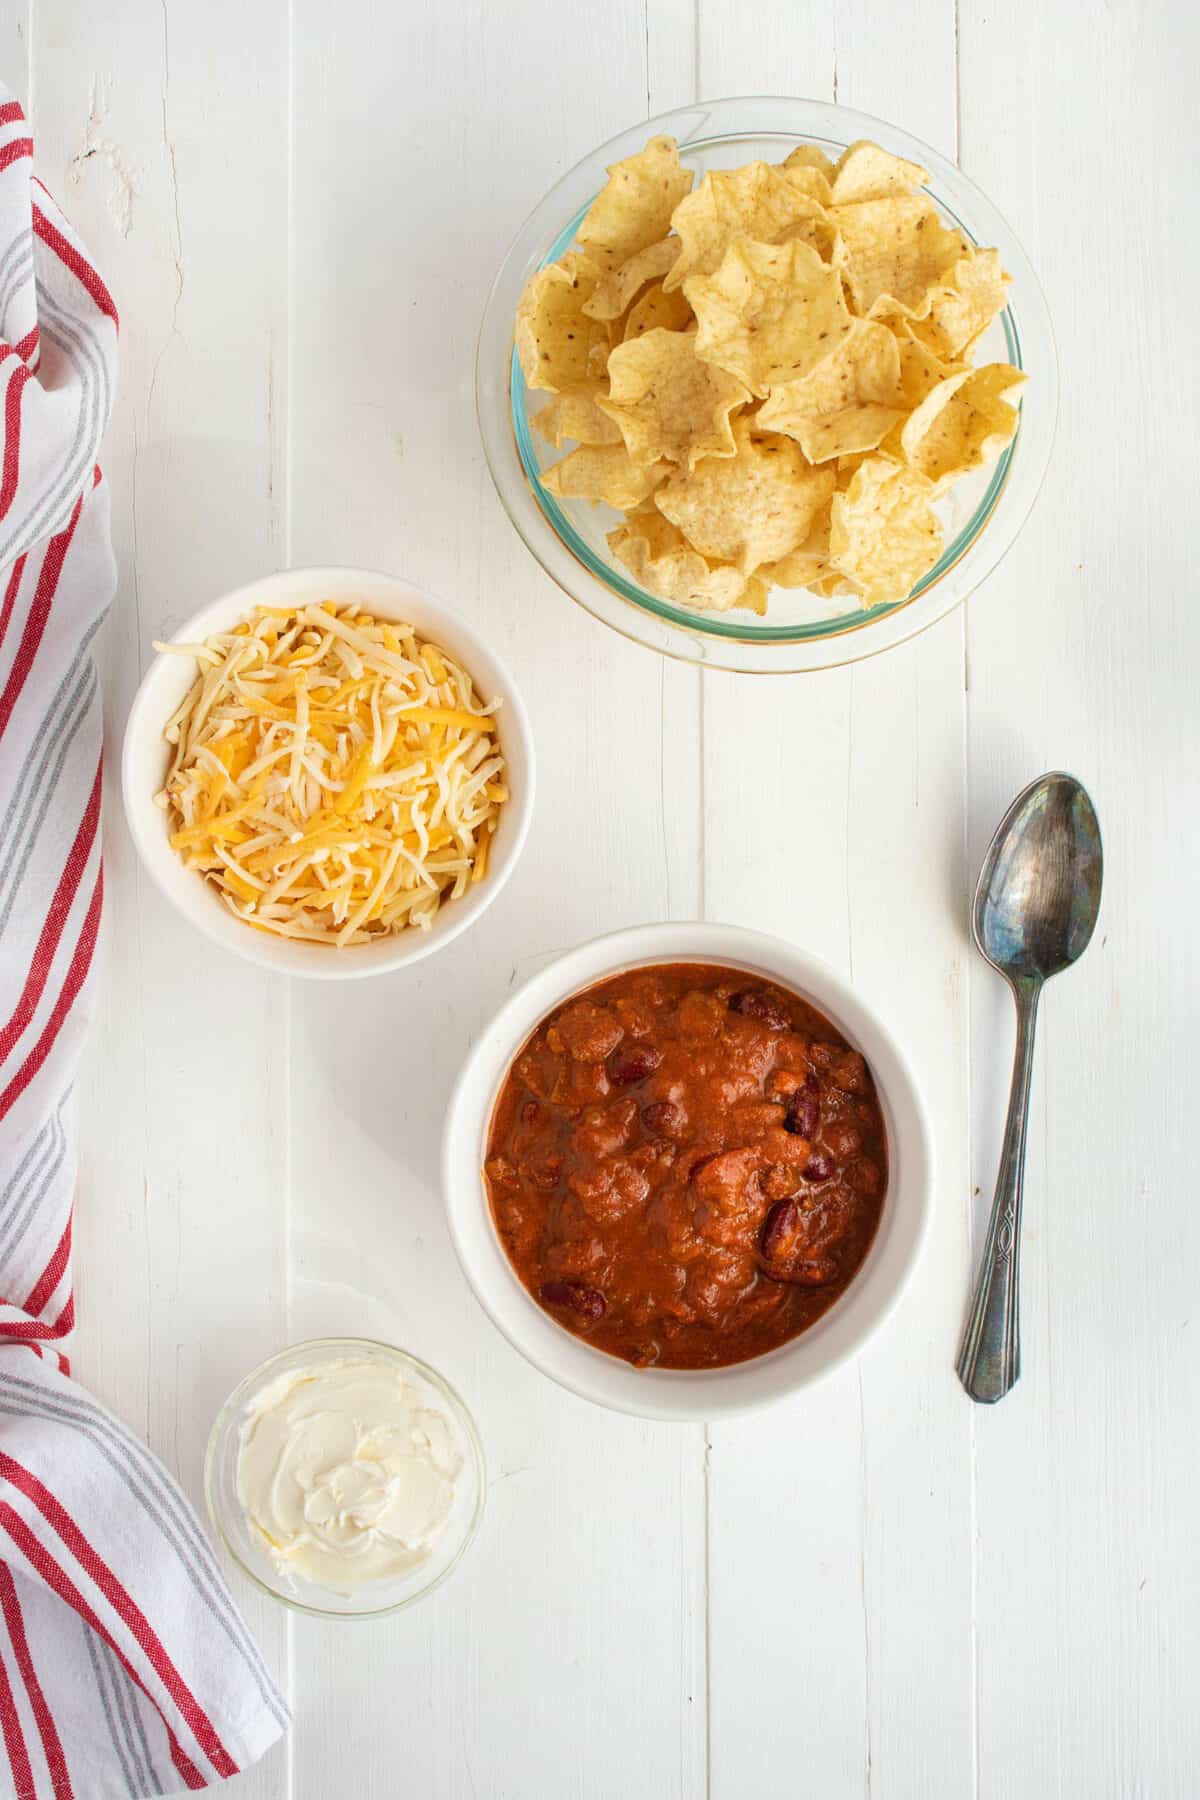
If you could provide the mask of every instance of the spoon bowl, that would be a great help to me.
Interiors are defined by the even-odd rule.
[[[973,1399],[991,1404],[1008,1392],[1019,1377],[1019,1238],[1028,1111],[1037,1011],[1043,983],[1075,962],[1091,940],[1100,905],[1103,859],[1098,819],[1089,795],[1073,776],[1054,771],[1033,782],[1010,805],[983,860],[972,913],[973,936],[983,956],[1010,984],[1017,1004],[1017,1041],[1005,1137],[983,1260],[958,1361],[959,1378]]]
[[[996,833],[982,865],[973,908],[973,934],[984,957],[1011,981],[1044,981],[1073,964],[1088,946],[1098,914],[1102,881],[1102,852],[1098,819],[1089,795],[1074,777],[1057,771],[1039,778],[1014,799]]]

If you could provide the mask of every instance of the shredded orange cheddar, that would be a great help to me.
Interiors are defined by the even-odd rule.
[[[165,730],[174,755],[159,801],[169,816],[172,845],[243,921],[272,934],[342,946],[430,924],[443,900],[461,895],[486,874],[491,839],[508,792],[493,707],[482,705],[468,671],[405,624],[377,620],[356,606],[323,600],[310,606],[258,608],[248,620],[202,645],[157,645],[196,658],[198,679]]]

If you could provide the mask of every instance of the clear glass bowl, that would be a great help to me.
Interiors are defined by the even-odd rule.
[[[223,1406],[210,1433],[205,1462],[205,1494],[210,1517],[222,1544],[245,1575],[260,1589],[296,1610],[325,1617],[372,1618],[400,1610],[435,1590],[455,1569],[478,1531],[485,1503],[486,1483],[482,1446],[472,1417],[457,1391],[433,1368],[398,1348],[367,1338],[318,1338],[299,1343],[268,1359],[244,1378]],[[344,1592],[280,1574],[249,1522],[238,1495],[238,1463],[244,1425],[251,1405],[263,1388],[287,1373],[349,1358],[379,1360],[396,1368],[404,1378],[428,1394],[432,1404],[447,1417],[462,1460],[449,1520],[427,1559],[400,1578],[362,1585]]]
[[[525,222],[499,271],[485,309],[477,351],[476,396],[481,434],[492,477],[509,518],[544,569],[568,594],[615,630],[664,654],[716,667],[753,672],[805,671],[846,664],[878,653],[917,634],[953,609],[991,572],[1016,538],[1043,481],[1054,437],[1058,389],[1057,361],[1050,318],[1037,278],[1021,246],[991,203],[959,170],[927,145],[875,117],[837,106],[788,98],[733,98],[686,107],[639,124],[597,149],[560,180]],[[773,589],[766,617],[747,612],[703,613],[671,604],[643,591],[611,555],[605,537],[620,516],[583,500],[561,500],[546,491],[539,477],[560,454],[532,433],[529,421],[546,397],[528,392],[513,346],[513,320],[528,275],[564,253],[605,177],[606,166],[634,153],[658,132],[676,137],[684,163],[702,173],[759,159],[779,163],[800,142],[816,143],[835,160],[848,143],[864,137],[929,169],[929,192],[945,220],[978,244],[997,247],[1012,279],[1009,304],[976,346],[975,362],[1008,361],[1028,373],[1018,433],[997,463],[954,484],[945,506],[946,549],[937,564],[903,601],[864,609],[845,596],[824,600],[803,590]]]

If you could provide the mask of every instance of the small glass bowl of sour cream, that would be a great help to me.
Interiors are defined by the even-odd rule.
[[[462,1398],[436,1370],[398,1348],[368,1339],[322,1338],[297,1344],[265,1361],[242,1381],[223,1406],[210,1435],[205,1466],[206,1500],[217,1535],[241,1570],[260,1588],[295,1609],[324,1616],[364,1618],[397,1611],[429,1593],[451,1574],[476,1534],[483,1510],[486,1486],[482,1448],[474,1422]]]

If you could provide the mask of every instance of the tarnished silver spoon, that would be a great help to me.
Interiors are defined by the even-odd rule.
[[[981,953],[1010,983],[1017,1005],[1017,1038],[1007,1122],[984,1254],[957,1366],[961,1381],[973,1400],[990,1403],[1003,1398],[1019,1377],[1019,1245],[1028,1109],[1038,1002],[1045,981],[1073,964],[1088,946],[1099,910],[1102,881],[1102,849],[1097,815],[1086,791],[1073,776],[1057,772],[1042,776],[1016,797],[1002,821],[983,862],[973,906],[972,931]]]

